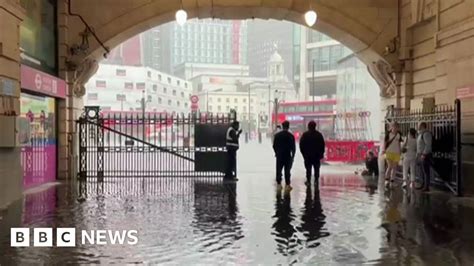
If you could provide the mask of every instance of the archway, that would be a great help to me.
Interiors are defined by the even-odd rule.
[[[174,20],[175,12],[181,8],[186,9],[189,18],[250,19],[254,18],[284,20],[304,25],[303,15],[309,8],[309,1],[303,0],[285,0],[281,1],[255,0],[230,1],[226,0],[197,0],[169,1],[165,0],[149,1],[73,1],[69,2],[71,13],[81,16],[98,38],[90,37],[89,47],[84,53],[67,56],[67,60],[76,64],[75,85],[84,84],[95,71],[94,64],[111,48],[139,33],[151,28]],[[371,70],[383,89],[395,86],[389,76],[390,64],[395,61],[395,54],[387,52],[398,34],[398,4],[397,0],[381,1],[361,0],[356,3],[351,0],[324,0],[312,3],[312,8],[318,12],[318,21],[313,28],[339,41],[353,51]],[[64,41],[68,47],[81,43],[85,25],[77,16],[68,21],[68,39]]]

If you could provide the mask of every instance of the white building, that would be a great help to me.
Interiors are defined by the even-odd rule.
[[[269,128],[271,121],[271,115],[273,111],[273,102],[276,97],[280,101],[294,101],[298,99],[296,92],[292,83],[285,74],[284,67],[284,61],[277,51],[271,57],[268,63],[268,72],[266,78],[251,77],[247,75],[224,75],[202,74],[192,79],[194,91],[200,97],[199,106],[200,111],[204,112],[223,113],[228,112],[233,109],[237,112],[238,118],[246,129],[254,130],[258,129],[265,130]]]
[[[193,63],[181,63],[174,68],[174,74],[179,77],[189,80],[196,77],[200,75],[235,76],[249,76],[249,65],[229,64],[215,64]]]
[[[186,113],[190,112],[191,104],[190,99],[192,91],[192,84],[185,80],[158,71],[148,67],[140,67],[104,64],[100,64],[99,68],[96,74],[90,79],[86,85],[87,94],[84,101],[86,105],[100,105],[104,111],[142,111],[142,98],[146,99],[145,111],[151,112]]]

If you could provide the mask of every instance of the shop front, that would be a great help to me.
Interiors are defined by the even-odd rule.
[[[56,180],[57,172],[57,137],[58,133],[57,126],[57,100],[66,98],[66,85],[65,81],[25,65],[21,66],[21,84],[22,88],[20,109],[21,113],[19,120],[19,139],[21,147],[21,160],[23,171],[23,186],[26,189]]]

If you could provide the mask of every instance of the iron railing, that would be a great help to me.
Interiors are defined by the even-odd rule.
[[[389,108],[386,117],[386,132],[388,129],[388,123],[395,121],[399,124],[402,135],[407,136],[410,128],[418,128],[419,123],[424,122],[427,124],[428,128],[433,134],[434,139],[433,148],[433,158],[434,162],[431,173],[431,180],[432,184],[447,188],[458,196],[462,196],[462,175],[461,171],[462,167],[461,156],[461,104],[458,99],[453,106],[439,106],[430,111],[416,110],[398,110],[394,108]],[[421,170],[420,165],[417,168],[417,177],[419,177]]]
[[[79,143],[79,179],[83,180],[95,177],[98,181],[102,181],[106,178],[131,177],[219,177],[223,175],[226,163],[223,155],[226,151],[225,142],[225,133],[229,125],[235,118],[235,114],[205,114],[197,113],[181,114],[153,113],[133,113],[125,112],[109,113],[101,112],[99,107],[90,106],[85,108],[83,114],[78,121]]]

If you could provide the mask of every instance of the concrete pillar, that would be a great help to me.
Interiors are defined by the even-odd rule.
[[[18,1],[0,0],[0,100],[0,129],[4,132],[10,130],[18,132],[18,125],[14,128],[10,128],[2,124],[5,119],[11,116],[18,116],[20,113],[20,56],[19,44],[20,24],[24,17],[24,13],[18,2]],[[22,175],[20,153],[20,148],[17,140],[14,147],[8,148],[0,147],[0,209],[12,201],[19,198],[22,192]]]

